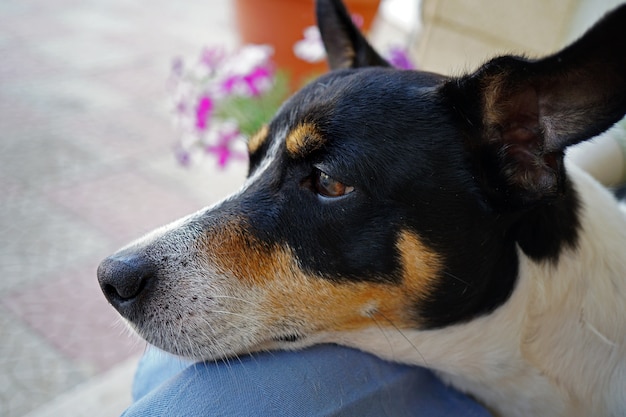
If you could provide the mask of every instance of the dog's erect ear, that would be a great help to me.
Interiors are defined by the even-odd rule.
[[[328,62],[331,69],[364,67],[369,66],[390,66],[387,62],[374,50],[353,22],[347,10],[340,0],[317,0],[316,5],[317,22],[328,57]]]
[[[588,139],[604,131],[624,116],[626,109],[626,6],[621,6],[599,22],[576,42],[556,54],[540,60],[529,60],[517,57],[505,56],[490,61],[473,74],[451,81],[444,86],[444,95],[458,111],[467,130],[467,143],[476,158],[478,170],[492,192],[502,196],[503,191],[507,196],[507,204],[530,203],[560,194],[564,186],[563,156],[566,147]]]

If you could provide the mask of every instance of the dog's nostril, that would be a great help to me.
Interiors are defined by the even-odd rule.
[[[156,269],[150,261],[139,255],[117,256],[115,255],[106,259],[99,265],[97,274],[99,283],[103,292],[108,300],[117,308],[123,302],[135,299],[142,291],[155,274]]]
[[[121,295],[117,290],[117,288],[112,285],[108,284],[106,284],[102,286],[102,290],[105,295],[107,299],[111,300],[115,299],[119,299],[120,301],[124,301],[126,298]]]

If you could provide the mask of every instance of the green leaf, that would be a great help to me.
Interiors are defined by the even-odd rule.
[[[288,78],[286,74],[279,71],[276,75],[273,87],[262,95],[257,97],[243,96],[234,96],[227,98],[219,103],[215,110],[215,117],[222,120],[233,119],[237,122],[240,132],[248,138],[255,133],[272,118],[282,103],[287,97],[289,90]]]

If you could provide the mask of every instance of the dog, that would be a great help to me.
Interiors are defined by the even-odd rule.
[[[393,69],[366,41],[339,0],[318,0],[316,12],[331,71],[308,84],[285,102],[273,119],[249,140],[249,172],[243,187],[225,200],[148,234],[104,260],[98,268],[98,279],[105,296],[138,334],[157,347],[184,357],[211,360],[268,349],[297,349],[319,343],[334,343],[354,347],[392,361],[430,367],[451,385],[470,394],[501,416],[626,416],[626,215],[613,195],[584,172],[563,160],[566,148],[607,130],[626,114],[626,5],[614,10],[570,46],[541,60],[507,55],[490,60],[473,73],[457,77]]]

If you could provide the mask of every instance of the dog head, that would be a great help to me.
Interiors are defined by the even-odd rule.
[[[332,71],[314,81],[286,101],[270,123],[249,140],[250,172],[242,188],[225,200],[153,232],[103,261],[98,270],[99,283],[109,301],[143,338],[154,345],[183,356],[211,359],[263,349],[300,347],[322,341],[343,342],[353,334],[373,328],[432,329],[467,321],[498,309],[515,289],[519,251],[538,262],[557,262],[564,248],[575,248],[578,234],[577,196],[566,175],[563,158],[565,148],[604,131],[623,116],[626,109],[626,11],[624,7],[607,17],[576,43],[556,54],[538,61],[509,56],[494,59],[466,77],[450,78],[430,73],[393,69],[375,52],[355,26],[340,1],[320,0],[317,6],[318,20]]]

